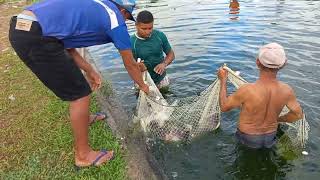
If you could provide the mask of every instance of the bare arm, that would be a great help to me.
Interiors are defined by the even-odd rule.
[[[127,50],[122,50],[118,52],[121,54],[125,68],[127,69],[128,73],[133,80],[138,84],[140,89],[147,93],[149,93],[149,88],[144,82],[142,78],[142,74],[140,70],[139,64],[134,60],[131,49]]]
[[[95,71],[91,64],[86,61],[78,52],[75,48],[71,48],[73,49],[67,49],[68,53],[72,56],[72,58],[76,64],[79,68],[86,72],[86,76],[89,83],[92,89],[93,90],[94,90],[98,89],[101,85],[101,78],[99,73]]]
[[[84,70],[85,72],[89,72],[94,70],[91,65],[91,64],[86,61],[78,52],[75,48],[70,48],[72,49],[67,49],[68,53],[72,56],[74,61],[80,69]]]
[[[240,107],[242,103],[242,99],[243,94],[245,91],[245,87],[240,87],[236,92],[229,96],[227,96],[227,71],[222,68],[220,68],[218,72],[218,76],[220,80],[220,89],[219,98],[220,108],[222,112],[225,112],[230,110],[234,108]]]
[[[161,75],[163,74],[167,66],[172,63],[172,62],[175,58],[175,55],[173,50],[172,49],[168,52],[170,53],[167,53],[165,58],[162,63],[158,64],[154,69],[155,72]]]
[[[236,108],[240,107],[242,103],[242,99],[243,89],[239,89],[234,93],[229,96],[227,96],[227,91],[226,82],[221,82],[220,80],[221,84],[219,98],[220,107],[222,112],[225,112],[230,110]]]
[[[279,117],[278,122],[292,122],[296,121],[300,119],[302,119],[303,115],[302,109],[298,101],[297,100],[295,95],[292,89],[291,89],[288,102],[286,105],[288,107],[289,111],[288,113],[284,115]]]
[[[175,55],[173,50],[171,49],[169,53],[165,55],[167,56],[165,58],[163,62],[166,66],[167,66],[172,63],[172,62],[175,58]]]

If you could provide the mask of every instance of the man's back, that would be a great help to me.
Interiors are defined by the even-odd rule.
[[[238,90],[246,93],[241,93],[243,100],[239,120],[239,128],[241,132],[248,134],[254,134],[256,135],[270,133],[276,131],[278,123],[278,118],[284,106],[288,103],[289,97],[293,95],[293,91],[288,85],[276,80],[260,80],[260,78],[257,82],[250,84],[245,85]]]
[[[302,110],[291,87],[277,80],[277,74],[280,69],[283,68],[287,61],[283,47],[276,43],[271,43],[261,47],[256,62],[260,72],[258,81],[251,84],[246,84],[241,87],[234,93],[227,97],[227,71],[221,67],[218,71],[218,76],[221,84],[219,98],[220,107],[221,111],[225,112],[235,108],[241,108],[238,129],[236,136],[241,143],[253,148],[272,147],[276,142],[276,133],[278,122],[293,122],[302,118]],[[279,116],[285,105],[290,111],[284,115]]]

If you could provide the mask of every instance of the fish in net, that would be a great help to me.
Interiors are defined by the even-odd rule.
[[[183,140],[187,141],[204,133],[215,130],[220,126],[221,114],[219,103],[219,99],[220,83],[219,79],[215,79],[211,85],[210,85],[198,95],[184,98],[180,98],[169,104],[165,98],[164,98],[151,78],[148,72],[144,72],[143,76],[144,82],[150,86],[150,92],[148,95],[141,91],[140,91],[138,99],[136,115],[134,117],[134,122],[140,122],[141,127],[148,137],[157,138],[168,141],[178,141]],[[281,123],[281,128],[289,138],[294,145],[304,147],[308,139],[308,134],[310,130],[310,127],[304,114],[303,119],[290,123]],[[228,79],[236,89],[248,82],[240,76],[239,73],[232,70],[225,65],[224,67],[228,72]],[[280,115],[286,114],[289,110],[285,106]]]

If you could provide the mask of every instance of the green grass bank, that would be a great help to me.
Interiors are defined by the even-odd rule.
[[[112,134],[106,123],[102,122],[98,122],[90,127],[90,142],[94,149],[99,149],[103,148],[115,150],[116,156],[114,160],[109,163],[98,168],[94,167],[83,169],[77,173],[74,169],[73,141],[71,128],[68,116],[68,103],[61,101],[41,83],[25,65],[18,58],[8,43],[5,43],[5,47],[0,50],[0,137],[1,141],[0,146],[0,179],[106,179],[119,180],[126,179],[126,163],[124,159],[125,152],[122,150],[119,141]],[[22,8],[8,9],[1,9],[0,5],[0,15],[4,17],[14,13],[19,12]],[[7,28],[9,20],[7,17],[1,19],[3,25],[0,33],[1,37],[7,36]],[[91,112],[98,112],[99,108],[97,103],[93,97],[91,105]],[[6,38],[3,42],[7,42]]]

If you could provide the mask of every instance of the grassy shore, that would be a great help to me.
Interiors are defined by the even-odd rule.
[[[113,161],[99,168],[92,167],[84,169],[78,172],[74,170],[74,158],[72,146],[73,142],[70,124],[68,117],[68,104],[60,100],[41,83],[32,73],[19,59],[7,43],[7,47],[4,51],[0,51],[0,137],[1,141],[0,146],[0,179],[114,179],[126,179],[126,175],[125,170],[126,164],[123,158],[124,153],[121,149],[121,145],[112,134],[111,131],[104,122],[96,122],[90,129],[90,142],[94,149],[106,148],[115,150],[116,156]],[[99,108],[94,98],[91,105],[91,112],[97,112]],[[0,32],[1,36],[6,32]],[[1,10],[1,14],[6,13]],[[1,22],[5,24],[9,22]]]

